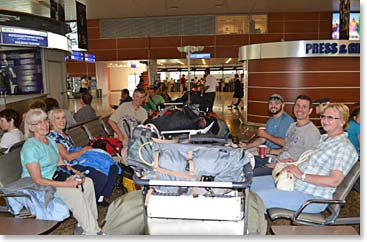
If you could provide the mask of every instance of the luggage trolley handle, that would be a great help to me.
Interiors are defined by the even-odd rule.
[[[141,179],[134,174],[133,179],[136,184],[143,186],[161,186],[182,187],[192,187],[215,188],[224,188],[239,189],[237,190],[249,188],[251,186],[253,174],[252,169],[250,164],[246,164],[244,167],[245,181],[243,182],[226,182],[204,181],[177,181],[157,180]]]

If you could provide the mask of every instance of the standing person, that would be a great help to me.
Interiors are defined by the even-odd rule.
[[[215,99],[216,92],[216,88],[218,85],[217,81],[216,81],[215,77],[210,74],[210,68],[206,68],[205,71],[205,79],[204,90],[206,94],[207,95],[208,95],[209,108],[208,112],[213,112],[213,107]]]
[[[359,155],[360,153],[360,109],[359,107],[352,111],[350,116],[349,119],[347,133],[348,131],[348,137],[351,142],[355,148]]]
[[[83,234],[90,235],[103,234],[98,224],[98,214],[93,183],[90,178],[76,179],[73,175],[64,181],[57,181],[52,179],[58,165],[65,165],[58,152],[57,144],[51,138],[47,137],[49,130],[49,124],[46,113],[40,109],[32,109],[27,112],[25,119],[25,135],[26,141],[23,146],[21,152],[21,156],[22,172],[21,177],[31,177],[34,182],[40,185],[47,186],[52,186],[56,188],[56,193],[65,203],[71,211],[83,230]],[[83,185],[83,192],[81,185]]]
[[[244,74],[241,74],[241,80],[239,79],[239,75],[236,73],[234,77],[234,91],[233,98],[232,102],[230,106],[227,107],[230,109],[232,109],[232,106],[234,106],[234,109],[238,109],[238,106],[242,100],[242,99],[244,95],[244,89],[243,80]]]
[[[287,159],[298,160],[302,153],[312,148],[319,143],[320,137],[320,133],[318,129],[312,122],[309,116],[312,112],[312,101],[311,97],[304,95],[300,95],[296,98],[293,110],[294,114],[296,118],[296,122],[292,123],[289,127],[286,133],[285,142],[283,148],[277,149],[268,149],[268,153],[271,155],[277,155],[277,158],[282,159]],[[268,175],[272,175],[272,168],[275,166],[274,163],[268,164],[268,159],[258,159],[255,155],[255,162],[254,176]]]
[[[8,153],[10,148],[16,143],[20,142],[20,141],[24,140],[24,138],[23,133],[19,130],[20,120],[20,116],[18,112],[12,109],[5,109],[0,112],[0,125],[1,129],[5,132],[1,138],[0,145],[1,148],[6,148],[7,150],[3,153]]]
[[[135,89],[133,93],[132,100],[131,102],[127,102],[120,105],[111,115],[108,121],[108,123],[114,131],[116,137],[121,141],[123,145],[123,149],[121,153],[122,157],[125,161],[127,157],[128,135],[124,127],[124,119],[128,118],[133,119],[137,121],[137,123],[143,123],[148,117],[146,110],[141,106],[145,100],[145,93],[144,89]],[[134,127],[130,127],[131,129]]]
[[[353,146],[344,132],[348,122],[349,110],[347,106],[343,104],[327,104],[321,112],[321,124],[326,133],[321,136],[319,144],[312,149],[312,153],[304,162],[299,165],[289,165],[283,168],[293,174],[294,178],[294,191],[287,191],[277,190],[272,175],[254,177],[251,187],[251,190],[257,193],[262,199],[266,209],[273,208],[283,208],[295,211],[307,200],[312,199],[332,199],[333,194],[338,186],[358,159],[358,155]],[[318,213],[326,209],[329,204],[319,204],[315,203],[307,206],[304,212],[309,213]]]
[[[82,78],[80,82],[80,87],[79,91],[80,93],[84,93],[88,92],[89,88],[89,83],[86,77],[85,76],[83,77]]]
[[[121,96],[120,100],[119,105],[110,105],[111,108],[116,109],[118,108],[118,106],[125,102],[129,102],[133,100],[132,99],[129,93],[129,90],[125,88],[126,89],[122,89],[121,92]]]
[[[293,118],[287,114],[284,110],[284,102],[282,97],[278,94],[272,94],[268,99],[268,109],[272,116],[267,122],[265,128],[267,129],[258,129],[258,136],[255,140],[250,143],[240,143],[240,147],[248,149],[257,147],[260,145],[265,144],[268,148],[275,149],[281,148],[285,143],[285,139],[286,133],[290,125],[290,124],[294,122]],[[251,149],[252,153],[257,154],[256,149]]]
[[[185,74],[182,74],[182,77],[180,79],[180,91],[182,94],[185,90],[186,92],[186,81]]]
[[[74,114],[74,119],[79,123],[83,122],[88,121],[97,117],[96,113],[94,109],[91,105],[92,99],[93,99],[92,95],[89,92],[85,92],[84,94],[83,92],[80,98],[80,103],[82,107]]]

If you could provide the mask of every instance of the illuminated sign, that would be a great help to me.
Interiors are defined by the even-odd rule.
[[[192,53],[190,56],[191,59],[209,59],[211,58],[211,54],[209,53]],[[187,54],[186,57],[187,59]]]
[[[84,59],[84,54],[82,52],[72,51],[71,57],[69,57],[73,60],[79,61],[83,61]]]
[[[18,45],[37,46],[44,47],[48,47],[48,37],[46,32],[30,30],[28,29],[17,28],[9,27],[3,27],[1,28],[2,32],[1,34],[2,38],[2,43],[5,44]]]
[[[95,59],[95,55],[93,54],[88,53],[84,53],[84,60],[87,62],[95,62],[96,60]]]

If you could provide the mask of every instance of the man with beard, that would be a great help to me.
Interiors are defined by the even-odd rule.
[[[285,141],[286,132],[289,128],[290,124],[294,122],[293,118],[283,111],[284,107],[284,102],[282,97],[278,94],[274,94],[269,97],[268,102],[268,107],[269,111],[273,116],[268,120],[266,124],[265,129],[259,127],[258,131],[257,138],[248,144],[244,143],[240,143],[240,148],[251,149],[250,152],[257,155],[257,150],[250,148],[255,148],[260,145],[264,144],[270,149],[279,149],[284,145]]]

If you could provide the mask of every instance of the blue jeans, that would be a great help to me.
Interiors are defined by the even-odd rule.
[[[253,182],[251,186],[251,190],[257,193],[262,199],[266,208],[283,208],[295,211],[307,200],[312,199],[324,199],[324,198],[312,195],[297,191],[286,191],[278,190],[275,186],[274,180],[271,175],[267,176],[259,176],[253,178]],[[313,213],[317,213],[321,212],[327,208],[327,204],[312,204],[307,206],[304,212]]]

